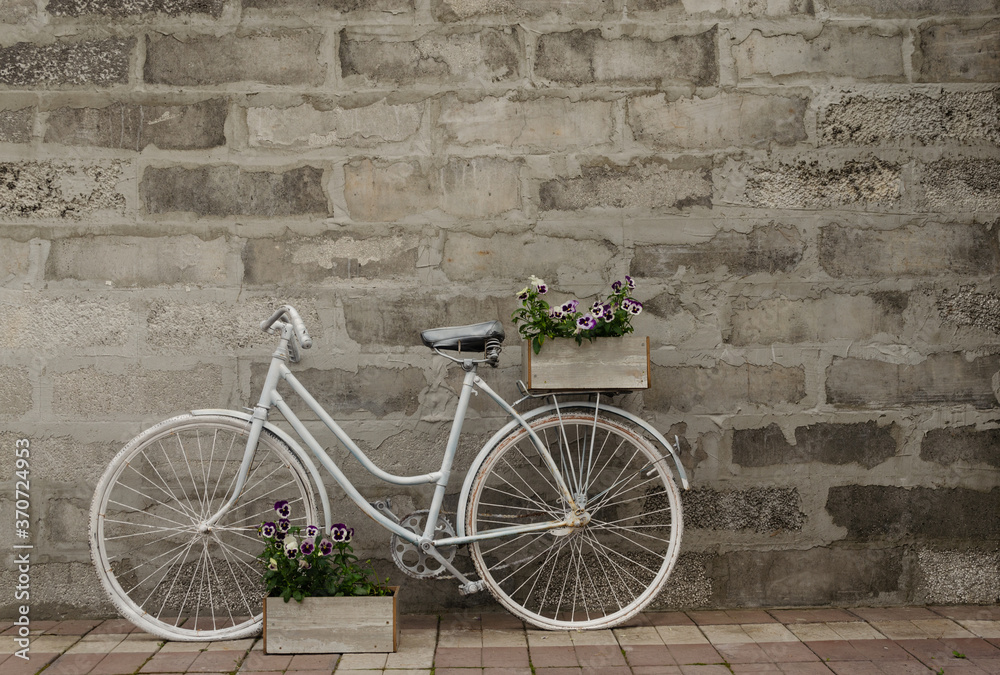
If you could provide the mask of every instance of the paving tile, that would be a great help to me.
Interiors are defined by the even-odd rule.
[[[684,665],[680,666],[682,675],[730,675],[731,671],[723,665]]]
[[[668,649],[675,662],[681,666],[701,663],[707,664],[722,663],[721,655],[710,645],[706,644],[701,645],[697,644],[686,644],[682,645],[668,645]]]
[[[286,675],[331,675],[333,668],[328,669],[304,669],[294,670],[290,669],[286,671]]]
[[[80,636],[68,635],[41,635],[30,639],[30,652],[50,652],[61,653],[65,651],[80,640]]]
[[[683,612],[650,612],[645,614],[651,626],[666,626],[689,625],[695,625],[692,619]]]
[[[529,666],[522,666],[520,667],[487,667],[482,670],[482,675],[532,675],[531,670]]]
[[[936,619],[915,619],[911,621],[915,625],[930,637],[935,638],[960,638],[975,637],[971,633],[957,623],[948,619],[938,618]]]
[[[905,620],[897,620],[893,621],[873,621],[870,625],[880,632],[886,638],[891,640],[906,639],[925,639],[929,636],[919,627],[911,621]]]
[[[419,669],[405,669],[385,671],[386,675],[431,675],[431,668],[421,668]]]
[[[738,624],[756,624],[777,623],[777,620],[769,614],[766,610],[758,609],[728,609],[725,613]]]
[[[766,642],[799,642],[799,639],[787,628],[783,625],[778,623],[772,623],[768,624],[741,624],[742,630],[757,643]]]
[[[613,630],[590,630],[586,631],[572,631],[569,633],[574,646],[589,645],[597,645],[604,646],[617,645],[618,643]]]
[[[252,648],[258,641],[254,638],[244,638],[246,639],[224,640],[213,641],[208,644],[206,649],[210,652],[223,651],[240,651],[245,652]]]
[[[481,626],[483,630],[491,629],[494,630],[519,630],[523,631],[525,627],[523,621],[507,612],[495,612],[491,613],[483,613],[481,616]]]
[[[883,639],[884,636],[865,622],[830,622],[825,624],[838,634],[842,639],[849,640],[872,639]]]
[[[778,664],[783,675],[831,675],[832,671],[824,664],[819,662],[811,662],[807,663],[794,663]]]
[[[250,651],[240,668],[240,672],[255,671],[282,671],[286,669],[291,661],[293,655],[287,654],[278,654],[268,655],[258,650]]]
[[[484,647],[482,650],[482,663],[484,667],[491,668],[500,667],[525,668],[529,668],[529,654],[528,649],[525,645],[524,647]]]
[[[200,652],[206,649],[205,643],[199,642],[191,642],[171,641],[164,644],[158,652],[163,653],[190,652]]]
[[[82,639],[70,647],[65,653],[72,654],[98,654],[105,655],[109,653],[119,644],[121,640],[106,640],[108,641]],[[108,637],[106,636],[96,636],[99,637]]]
[[[107,655],[90,671],[90,675],[124,675],[133,673],[150,658],[150,654],[141,652],[126,652],[122,653],[112,653]]]
[[[468,612],[459,612],[441,616],[439,624],[439,631],[443,633],[448,632],[476,631],[477,632],[482,630],[482,621],[479,614]]]
[[[715,625],[709,624],[700,626],[700,628],[711,644],[743,644],[756,642],[738,625],[727,625],[723,624]]]
[[[877,608],[852,608],[847,611],[867,621],[892,621],[899,620],[932,619],[938,618],[932,611],[924,607],[891,607]]]
[[[890,661],[874,662],[881,675],[928,675],[929,673],[936,672],[928,668],[918,661],[911,660],[909,661]]]
[[[12,655],[3,661],[2,666],[4,675],[31,675],[45,668],[48,664],[56,659],[59,655],[55,653],[36,653],[32,651],[29,654],[30,659],[25,659]]]
[[[528,640],[529,648],[540,647],[571,647],[574,645],[568,631],[555,631],[527,630],[526,635]]]
[[[579,645],[575,647],[578,663],[585,669],[604,669],[619,666],[628,666],[619,646],[615,645]]]
[[[100,623],[91,630],[89,634],[103,634],[107,633],[122,634],[126,634],[136,632],[142,632],[136,626],[126,619],[110,619]]]
[[[617,628],[626,628],[646,626],[653,626],[647,614],[641,613],[634,616],[628,620],[618,625]]]
[[[663,641],[655,627],[651,626],[639,626],[641,627],[623,628],[615,629],[614,634],[617,639],[617,643],[622,646],[631,645],[663,645]]]
[[[708,644],[708,640],[702,632],[697,626],[675,626],[657,626],[656,629],[664,644],[671,645],[689,645]]]
[[[577,666],[575,667],[550,667],[534,668],[535,674],[538,675],[582,675],[582,668]],[[440,671],[435,671],[435,675],[439,672]]]
[[[982,638],[991,639],[996,639],[1000,638],[1000,621],[996,620],[959,620],[958,623],[975,635]]]
[[[344,654],[337,665],[337,671],[352,670],[369,670],[376,669],[380,670],[385,668],[387,659],[387,654]]]
[[[960,660],[954,658],[952,648],[937,640],[923,639],[925,640],[897,640],[897,644],[914,657],[930,667],[940,668],[946,664],[953,665],[961,665],[953,662]]]
[[[666,646],[662,645],[630,645],[624,647],[625,657],[631,667],[642,666],[672,665],[675,663]]]
[[[435,651],[434,663],[435,669],[442,668],[463,668],[476,667],[481,668],[483,665],[482,648],[462,648],[440,647]]]
[[[838,661],[833,660],[823,663],[827,668],[838,675],[883,675],[883,671],[874,663],[869,661]]]
[[[85,675],[104,658],[105,654],[91,653],[86,653],[82,654],[64,654],[59,657],[49,665],[45,672],[51,675]]]
[[[681,675],[682,672],[679,666],[665,665],[652,665],[650,666],[636,666],[632,667],[632,671],[633,675]]]
[[[527,648],[527,639],[526,635],[522,629],[513,629],[505,630],[484,628],[481,634],[482,648],[497,647],[514,647]]]
[[[391,669],[422,670],[428,670],[433,667],[434,653],[434,647],[426,648],[418,648],[406,649],[402,648],[395,653],[391,653],[387,655],[386,668]],[[397,672],[392,675],[399,675]]]
[[[572,646],[554,646],[552,647],[530,647],[530,654],[531,663],[537,668],[566,667],[576,667],[580,665],[575,650]]]
[[[715,644],[713,645],[726,662],[731,663],[767,663],[773,661],[756,643],[738,643],[736,644]]]
[[[940,641],[948,648],[970,657],[996,659],[1000,659],[1000,649],[981,638],[942,638]]]
[[[331,672],[340,658],[340,654],[299,654],[293,656],[291,661],[288,666],[288,670],[294,670],[301,671],[306,670],[311,671],[313,670]]]
[[[64,620],[56,623],[57,624],[45,631],[45,634],[60,635],[70,635],[83,636],[102,623],[102,620]]]
[[[483,647],[482,636],[482,631],[473,631],[443,632],[439,635],[437,643],[438,647],[459,648],[469,648],[480,649]]]
[[[235,670],[244,656],[244,652],[203,651],[199,654],[192,664],[188,667],[187,672],[204,673],[229,672]]]
[[[582,666],[582,675],[631,675],[630,669],[626,666],[616,666],[592,667]]]
[[[823,661],[862,661],[866,660],[863,655],[858,652],[848,640],[839,640],[837,641],[811,641],[803,643]]]
[[[974,657],[969,657],[970,662],[989,673],[1000,673],[1000,659],[986,659]]]
[[[732,663],[728,665],[732,672],[737,675],[774,675],[772,674],[782,675],[782,672],[777,664],[773,663]]]
[[[804,642],[821,641],[836,641],[841,639],[840,635],[830,628],[828,624],[824,623],[808,623],[804,624],[793,624],[786,626],[799,640]]]
[[[156,654],[147,662],[142,667],[140,672],[144,673],[179,672],[184,672],[198,656],[199,652],[173,652],[164,654]]]
[[[723,610],[705,610],[703,611],[696,611],[688,612],[688,616],[699,626],[706,625],[716,625],[735,624],[740,622],[734,620]]]
[[[778,621],[784,624],[799,623],[817,623],[851,621],[857,618],[845,609],[827,608],[804,608],[802,609],[791,609],[771,610],[767,612]]]
[[[912,658],[909,653],[892,640],[858,640],[849,642],[858,652],[868,660],[873,661],[889,660],[894,661],[904,661]]]
[[[933,606],[927,608],[937,614],[958,621],[974,620],[979,621],[1000,621],[1000,605],[994,605],[992,606]]]
[[[757,645],[767,654],[771,661],[778,663],[787,663],[806,662],[819,660],[818,656],[804,644],[800,642],[762,642]]]

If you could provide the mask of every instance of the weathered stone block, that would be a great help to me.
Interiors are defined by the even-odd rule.
[[[918,51],[914,58],[915,74],[918,82],[996,82],[1000,66],[1000,20],[993,20],[986,23],[967,27],[959,25],[931,25],[922,29],[917,43]]]
[[[513,17],[520,19],[535,19],[547,16],[565,21],[577,21],[598,20],[615,11],[614,3],[610,0],[522,0],[432,0],[432,11],[437,20],[450,22],[463,20],[475,17],[494,17],[509,20]]]
[[[714,412],[731,411],[741,406],[779,406],[785,403],[799,403],[806,397],[804,369],[800,367],[742,365],[738,366],[721,363],[711,368],[690,366],[664,367],[653,365],[651,375],[652,387],[642,395],[647,408],[683,412]]]
[[[996,0],[827,0],[827,6],[837,14],[885,17],[904,17],[923,16],[933,14],[966,16],[984,13],[989,14],[995,13],[998,8]]]
[[[0,239],[0,280],[27,281],[27,277],[31,264],[31,244],[27,242],[21,242],[9,239]]]
[[[84,217],[108,212],[120,215],[125,213],[126,201],[122,184],[125,179],[126,162],[108,161],[84,164],[52,161],[54,162],[0,162],[0,219],[51,220],[79,220]]]
[[[0,331],[0,348],[35,353],[79,351],[90,348],[122,347],[133,337],[135,318],[128,302],[89,294],[83,297],[65,296],[51,297],[25,293],[17,303],[0,303],[6,321]]]
[[[730,331],[727,342],[739,346],[756,344],[765,345],[776,343],[816,343],[839,339],[867,340],[881,333],[899,335],[903,330],[903,312],[908,304],[907,295],[900,293],[883,293],[870,295],[826,295],[817,299],[793,300],[781,297],[737,301],[729,317]]]
[[[607,208],[637,210],[681,210],[696,206],[710,206],[712,199],[712,171],[710,163],[700,159],[687,158],[671,162],[658,159],[638,160],[628,165],[617,165],[610,162],[582,167],[580,176],[560,178],[543,182],[539,191],[541,211],[568,211],[590,208]]]
[[[213,99],[189,105],[148,105],[115,103],[103,108],[61,108],[48,114],[44,142],[49,143],[117,148],[139,151],[150,145],[163,149],[201,149],[225,145],[224,127],[228,110],[228,103],[222,99]]]
[[[326,16],[334,16],[365,12],[375,12],[395,15],[413,12],[415,0],[242,0],[242,6],[244,10],[263,10],[269,13],[280,12],[288,12],[298,14],[305,12],[321,12]]]
[[[903,37],[900,31],[887,35],[868,27],[845,27],[826,25],[817,36],[810,38],[800,34],[765,35],[759,30],[755,30],[744,40],[731,48],[740,80],[764,78],[781,81],[804,79],[851,78],[857,80],[882,81],[902,81],[905,77],[903,58]]]
[[[186,14],[206,14],[218,19],[221,15],[225,0],[47,0],[46,12],[55,16],[68,16],[75,17],[91,15],[102,15],[118,18],[153,13],[175,16]]]
[[[908,488],[880,485],[846,485],[830,487],[826,507],[835,524],[847,529],[846,539],[867,540],[886,538],[915,537],[925,539],[1000,539],[1000,487],[987,492],[961,488]]]
[[[827,402],[839,406],[869,408],[911,406],[970,406],[981,409],[995,408],[999,405],[991,386],[992,377],[1000,368],[1000,356],[984,356],[969,360],[963,354],[934,354],[917,364],[896,364],[873,360],[835,357],[826,374],[826,390]]]
[[[492,144],[518,150],[558,151],[574,148],[583,148],[610,143],[614,131],[611,102],[596,100],[571,101],[567,98],[542,98],[521,100],[511,97],[488,97],[470,104],[452,96],[443,101],[438,122],[452,141],[463,145]]]
[[[945,159],[927,165],[921,169],[921,180],[925,195],[923,201],[928,211],[975,211],[1000,212],[1000,160],[992,159]]]
[[[5,447],[14,448],[17,440],[27,437],[30,444],[30,469],[37,478],[43,477],[47,484],[68,484],[91,494],[106,467],[106,463],[122,448],[122,441],[95,440],[93,430],[77,428],[74,436],[61,431],[51,435],[35,426],[34,433],[27,434],[15,431],[0,431],[0,441]],[[14,452],[0,458],[0,470],[13,477],[16,466]],[[78,532],[74,538],[80,540]]]
[[[951,324],[961,326],[969,326],[988,331],[1000,336],[1000,295],[993,292],[984,293],[978,292],[971,286],[961,286],[956,292],[942,295],[939,299],[937,304],[941,318]]]
[[[238,215],[271,217],[313,214],[325,215],[328,211],[327,201],[323,189],[323,169],[307,166],[280,172],[252,170],[230,166],[209,166],[193,169],[178,167],[161,168],[151,167],[145,169],[140,186],[140,196],[148,214],[188,211],[204,216],[221,216]]]
[[[937,551],[925,549],[917,553],[917,584],[915,601],[920,604],[957,605],[995,605],[1000,597],[1000,551],[955,550]]]
[[[685,528],[717,530],[748,530],[759,533],[771,533],[781,530],[800,531],[806,515],[800,511],[800,498],[797,488],[756,487],[743,490],[728,490],[720,491],[710,488],[700,488],[683,492],[682,501]]]
[[[820,423],[795,428],[795,445],[787,441],[778,425],[772,424],[763,428],[734,430],[733,434],[732,447],[733,462],[742,466],[754,467],[815,462],[834,465],[841,465],[855,463],[870,469],[895,456],[898,446],[897,438],[902,433],[895,423],[880,427],[875,421],[848,424]]]
[[[15,25],[26,23],[36,16],[38,9],[35,0],[0,0],[0,24]]]
[[[834,224],[820,228],[819,261],[824,271],[836,278],[870,277],[879,278],[894,278],[908,276],[967,275],[972,276],[993,274],[1000,269],[1000,253],[996,234],[979,225],[965,225],[928,223],[923,225],[908,225],[892,230],[877,230],[856,228]]]
[[[387,104],[384,99],[373,104],[347,108],[333,105],[320,107],[311,102],[289,108],[253,107],[246,111],[250,145],[254,147],[281,148],[306,148],[348,145],[366,147],[388,142],[405,141],[419,131],[425,105],[417,103]]]
[[[474,281],[486,278],[510,278],[513,291],[518,290],[532,274],[554,280],[560,275],[583,275],[595,269],[608,269],[621,252],[607,242],[588,240],[520,235],[494,234],[490,238],[454,232],[448,234],[445,243],[441,268],[452,281]]]
[[[724,589],[719,593],[718,602],[723,607],[746,606],[815,606],[819,605],[852,606],[872,604],[892,598],[899,604],[905,601],[903,548],[875,549],[843,549],[818,547],[806,550],[766,551],[736,551],[726,554],[719,566],[724,566]]]
[[[944,465],[950,465],[957,462],[986,465],[1000,467],[1000,429],[977,430],[974,424],[969,426],[935,429],[927,432],[921,442],[920,457],[925,460]]]
[[[195,408],[227,407],[227,387],[223,384],[223,370],[217,365],[200,363],[186,370],[150,370],[134,364],[126,366],[123,371],[114,372],[93,366],[49,375],[53,391],[52,410],[56,416],[68,418],[104,419],[142,415],[161,414],[166,417],[173,412]]]
[[[750,164],[741,168],[747,180],[742,199],[751,205],[770,208],[830,208],[842,206],[871,207],[888,207],[898,204],[902,195],[902,168],[899,164],[878,159],[868,160],[848,160],[838,167],[825,168],[814,162],[799,161],[793,164],[780,162],[776,165]]]
[[[31,140],[34,111],[31,107],[18,110],[0,110],[0,142],[7,143],[27,143]]]
[[[311,285],[335,279],[411,277],[415,275],[419,245],[414,238],[397,235],[381,237],[377,236],[362,238],[346,235],[327,234],[321,237],[285,239],[248,239],[243,251],[245,283],[261,285]]]
[[[439,294],[432,296],[417,296],[397,298],[388,298],[376,296],[344,297],[343,302],[347,334],[364,349],[370,346],[413,347],[422,345],[419,335],[420,331],[440,326],[463,325],[498,319],[504,321],[510,316],[516,301],[511,297],[494,298],[490,297],[481,299],[465,296],[443,297]]]
[[[281,305],[290,303],[298,310],[313,339],[323,338],[323,330],[315,309],[315,300],[298,297],[289,297],[286,292],[279,297],[242,297],[236,303],[230,300],[194,303],[157,299],[150,302],[146,312],[146,343],[158,351],[197,354],[229,354],[249,350],[258,355],[270,353],[277,341],[276,337],[260,330],[260,323],[271,315]]]
[[[734,232],[721,232],[705,243],[688,245],[637,245],[630,269],[634,277],[671,277],[682,268],[698,274],[721,273],[724,266],[730,275],[772,274],[793,271],[800,262],[805,249],[805,244],[799,231],[794,226],[768,225],[756,227],[748,233]]]
[[[345,199],[352,218],[361,221],[389,222],[436,209],[453,216],[477,218],[501,215],[521,208],[520,179],[520,163],[496,158],[477,157],[473,158],[451,158],[444,166],[424,168],[416,162],[401,161],[389,163],[368,159],[355,160],[345,166]]]
[[[66,85],[108,86],[127,83],[129,63],[136,43],[135,38],[110,38],[103,40],[61,41],[50,44],[39,44],[20,42],[6,48],[0,48],[0,86],[23,87],[56,87]]]
[[[31,411],[35,397],[34,388],[27,369],[22,367],[12,366],[0,366],[0,418],[10,420],[19,418]]]
[[[872,98],[862,95],[851,96],[839,103],[829,105],[822,111],[819,131],[822,142],[829,145],[899,145],[907,143],[918,143],[928,145],[948,143],[1000,145],[1000,90],[981,92],[943,92],[937,97],[914,93],[884,98]]]
[[[428,385],[422,370],[414,367],[394,368],[383,368],[372,366],[358,367],[357,372],[339,369],[315,369],[295,370],[295,376],[334,418],[348,414],[368,413],[376,417],[401,414],[407,416],[413,415],[419,407],[419,394]],[[302,415],[312,415],[309,409],[292,391],[287,385],[281,384],[278,390],[296,413]],[[255,393],[261,390],[268,367],[268,363],[253,364],[250,387]]]
[[[723,92],[704,99],[696,97],[668,102],[664,94],[632,98],[628,106],[628,122],[637,141],[659,148],[716,148],[778,145],[792,145],[807,138],[804,126],[804,116],[809,99],[797,97],[773,96]]]
[[[617,39],[604,39],[598,29],[584,31],[579,29],[567,32],[546,34],[539,37],[536,50],[534,71],[537,76],[554,81],[581,85],[593,83],[664,86],[675,84],[691,84],[699,86],[712,86],[718,82],[718,65],[716,55],[716,28],[700,34],[677,36],[658,41],[635,37],[624,37]]]
[[[343,78],[359,78],[364,82],[402,84],[429,82],[438,85],[450,83],[489,81],[497,82],[515,79],[521,76],[521,41],[518,33],[489,28],[468,27],[462,30],[432,32],[410,41],[395,41],[346,29],[341,32],[339,54]]]
[[[253,82],[280,86],[297,85],[321,85],[326,77],[326,67],[319,62],[319,48],[323,34],[310,30],[287,31],[242,35],[203,36],[180,39],[171,35],[148,38],[143,78],[147,83],[186,86],[197,86],[238,82]]]
[[[238,252],[235,245],[222,237],[206,241],[192,235],[170,237],[126,237],[106,236],[59,239],[53,241],[46,262],[45,279],[50,281],[73,280],[104,282],[109,281],[116,286],[144,287],[179,284],[222,286],[239,285]]]

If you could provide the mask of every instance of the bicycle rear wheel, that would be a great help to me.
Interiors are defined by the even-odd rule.
[[[91,507],[90,540],[92,557],[101,582],[117,609],[138,627],[169,640],[208,640],[240,638],[258,633],[262,623],[263,569],[256,557],[264,547],[256,532],[261,522],[278,520],[272,508],[277,500],[289,500],[292,510],[292,525],[316,524],[316,509],[308,474],[287,446],[274,435],[263,430],[240,500],[210,529],[203,524],[230,498],[243,457],[251,424],[233,417],[183,415],[160,423],[131,440],[112,461],[99,482]]]
[[[474,542],[470,548],[477,571],[493,595],[510,611],[531,624],[546,629],[585,629],[608,628],[628,620],[654,599],[666,581],[677,559],[682,529],[680,498],[664,458],[638,432],[606,415],[578,409],[566,409],[529,422],[552,455],[578,505],[583,506],[590,519],[584,526],[513,535]],[[500,441],[483,462],[472,484],[467,515],[467,534],[483,534],[492,529],[560,520],[568,513],[554,481],[525,429],[519,427]]]

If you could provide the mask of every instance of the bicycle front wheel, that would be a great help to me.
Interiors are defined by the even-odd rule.
[[[524,620],[543,629],[592,629],[613,627],[633,617],[661,591],[677,559],[682,528],[680,498],[664,458],[636,431],[606,415],[578,409],[568,409],[529,422],[532,428],[550,452],[578,506],[586,512],[585,525],[474,541],[470,548],[479,576],[502,605]],[[520,427],[501,440],[484,461],[473,481],[467,514],[467,534],[487,534],[493,529],[563,520],[568,511],[554,480],[525,429]]]
[[[256,531],[261,522],[277,520],[272,507],[277,500],[289,500],[292,510],[292,525],[316,524],[316,508],[307,472],[286,445],[274,435],[263,430],[240,498],[220,521],[208,527],[206,522],[231,496],[246,447],[250,423],[233,417],[183,415],[155,425],[128,443],[112,461],[99,482],[90,510],[90,549],[101,582],[118,610],[138,627],[168,640],[208,640],[241,638],[258,633],[262,624],[263,569],[256,557],[264,547]]]

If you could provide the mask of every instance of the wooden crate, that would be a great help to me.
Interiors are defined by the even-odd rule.
[[[525,384],[532,390],[637,390],[650,388],[649,337],[629,336],[609,338],[598,338],[591,342],[585,341],[579,345],[572,339],[551,339],[544,342],[538,355],[534,354],[528,341],[522,342],[522,367]]]
[[[268,654],[375,653],[396,652],[399,642],[398,599],[398,587],[394,587],[392,596],[326,597],[307,597],[301,604],[291,599],[287,604],[279,597],[266,597],[264,603],[264,651]]]

